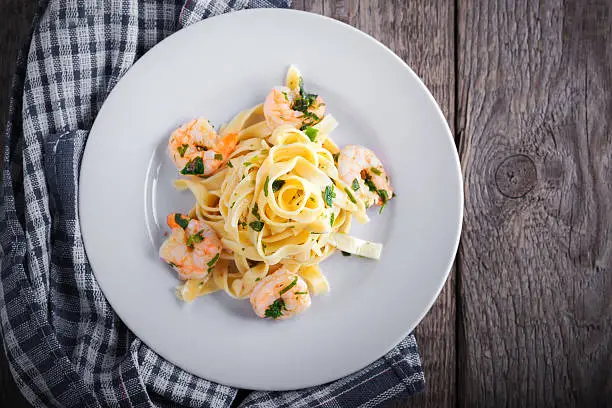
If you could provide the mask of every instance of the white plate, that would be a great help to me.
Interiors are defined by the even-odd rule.
[[[80,187],[81,224],[89,262],[107,299],[128,327],[161,356],[190,372],[216,382],[249,389],[286,390],[322,384],[357,371],[385,354],[415,327],[433,303],[447,277],[458,243],[462,214],[462,183],[456,148],[444,117],[426,87],[406,64],[383,45],[358,30],[334,20],[303,12],[267,9],[243,11],[205,20],[167,38],[142,57],[115,87],[99,113],[90,134],[81,168]],[[166,214],[178,210],[187,211],[194,202],[190,194],[176,192],[170,183],[178,174],[164,152],[170,132],[192,117],[205,116],[218,125],[241,110],[262,101],[270,88],[283,82],[287,66],[293,62],[301,69],[308,90],[321,94],[340,125],[333,135],[338,144],[356,143],[371,147],[385,164],[398,195],[380,216],[372,209],[370,223],[364,226],[353,223],[354,235],[385,243],[380,262],[335,255],[321,265],[332,286],[329,294],[314,298],[312,308],[293,320],[279,322],[255,318],[247,300],[237,301],[220,292],[189,304],[182,304],[173,297],[178,281],[174,273],[158,259],[157,250],[164,236]]]

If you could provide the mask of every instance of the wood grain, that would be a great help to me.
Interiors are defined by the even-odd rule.
[[[337,1],[306,0],[301,2],[294,2],[294,7],[309,11],[323,14],[354,26],[371,35],[390,48],[412,67],[430,89],[443,110],[452,128],[454,124],[454,1],[431,1],[427,0],[409,1],[366,0],[358,1],[343,0]],[[396,403],[395,407],[450,407],[455,405],[455,269],[432,309],[416,330],[417,338],[426,375],[427,389],[423,394]]]
[[[492,406],[533,407],[576,406],[610,406],[612,402],[612,143],[611,139],[612,97],[611,3],[605,1],[458,1],[458,127],[466,194],[464,228],[459,258],[460,328],[458,332],[459,386],[459,405],[467,407]]]

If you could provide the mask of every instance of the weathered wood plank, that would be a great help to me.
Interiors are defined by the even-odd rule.
[[[612,95],[611,3],[602,1],[515,1],[459,0],[458,5],[458,130],[462,142],[460,148],[466,188],[466,207],[459,263],[460,328],[458,332],[459,381],[458,387],[459,405],[468,407],[487,406],[609,406],[612,402],[612,147],[611,135]]]
[[[390,48],[409,64],[423,79],[442,108],[452,128],[454,119],[454,1],[436,1],[422,0],[416,1],[352,0],[305,0],[294,3],[294,7],[308,11],[321,13],[357,27],[376,38]],[[428,384],[426,392],[407,401],[396,402],[396,407],[449,407],[455,405],[455,271],[453,270],[450,278],[435,305],[417,329],[417,335]]]

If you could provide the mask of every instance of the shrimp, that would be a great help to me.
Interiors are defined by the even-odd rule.
[[[338,159],[338,166],[339,176],[364,203],[368,207],[374,204],[383,205],[394,196],[390,182],[381,162],[371,150],[359,145],[349,145],[341,149]]]
[[[168,147],[169,154],[178,169],[184,174],[207,176],[211,175],[222,165],[228,161],[238,142],[238,133],[231,133],[224,136],[219,136],[215,131],[209,121],[203,118],[199,118],[191,121],[177,129],[173,132],[169,140]]]
[[[199,279],[208,278],[210,272],[219,258],[222,248],[221,241],[212,227],[196,219],[192,219],[179,213],[172,213],[167,218],[167,223],[172,229],[171,235],[164,241],[159,251],[160,257],[174,268],[180,279],[185,280],[194,278]]]
[[[262,279],[254,288],[250,297],[251,304],[255,312],[258,316],[263,318],[268,317],[275,319],[285,319],[304,311],[311,305],[311,299],[306,282],[298,275],[289,271],[285,267],[280,269]]]
[[[279,87],[272,89],[264,101],[263,110],[267,125],[272,130],[281,125],[285,124],[289,124],[297,128],[312,125],[318,122],[325,115],[325,105],[322,98],[316,95],[304,93],[302,89],[298,94],[294,92],[287,87]]]

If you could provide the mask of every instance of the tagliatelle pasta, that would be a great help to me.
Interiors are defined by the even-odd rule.
[[[339,166],[341,152],[330,136],[338,124],[331,114],[324,115],[325,105],[319,96],[303,92],[301,73],[293,66],[288,72],[285,87],[275,88],[264,103],[241,112],[219,130],[214,143],[190,144],[192,140],[183,143],[186,134],[195,139],[215,130],[206,123],[195,121],[178,130],[169,144],[171,155],[185,176],[174,181],[177,190],[190,190],[196,203],[188,216],[209,226],[220,239],[222,250],[212,264],[208,256],[209,270],[207,276],[187,279],[178,289],[178,296],[186,301],[219,290],[239,299],[250,297],[258,283],[280,270],[290,275],[295,274],[308,285],[309,292],[316,295],[328,291],[330,286],[318,265],[338,249],[370,258],[379,258],[383,246],[348,236],[352,218],[362,223],[368,222],[367,207],[376,203],[384,205],[393,196],[389,186],[385,189],[376,186],[377,179],[385,172],[382,166],[361,168],[362,163],[348,156],[342,159],[347,165]],[[280,286],[274,300],[278,302],[285,294]],[[162,255],[176,270],[182,266]],[[287,310],[287,298],[282,306]],[[296,298],[305,293],[297,291]],[[270,310],[278,305],[270,303]],[[203,255],[209,249],[202,247]]]

